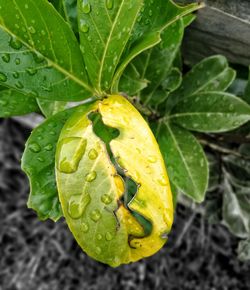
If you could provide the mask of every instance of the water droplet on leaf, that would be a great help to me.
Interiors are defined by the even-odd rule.
[[[98,174],[94,171],[93,171],[89,173],[88,173],[85,178],[85,179],[87,182],[91,182],[95,180],[97,175]]]
[[[35,153],[37,153],[41,151],[41,148],[39,144],[35,142],[31,143],[28,145],[29,150]]]
[[[90,215],[90,218],[95,222],[99,221],[101,217],[101,214],[99,210],[93,210]]]

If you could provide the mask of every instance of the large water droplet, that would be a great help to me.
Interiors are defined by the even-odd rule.
[[[6,82],[7,80],[7,76],[3,73],[0,72],[0,82]]]
[[[15,38],[11,38],[10,42],[9,43],[10,46],[14,49],[18,50],[22,47],[22,43],[18,40]]]
[[[91,6],[89,2],[87,1],[89,0],[83,0],[82,5],[82,9],[83,13],[87,14],[91,12]]]
[[[85,20],[81,20],[80,23],[80,30],[85,33],[87,33],[89,31],[89,27]]]
[[[110,204],[113,200],[112,196],[108,195],[109,194],[104,194],[103,196],[102,194],[101,200],[103,203],[107,205]]]
[[[28,145],[29,150],[35,153],[37,153],[41,151],[41,148],[39,144],[35,142],[31,143]]]
[[[59,150],[58,148],[59,155],[59,159],[58,170],[64,173],[72,173],[76,171],[78,167],[80,161],[85,153],[87,142],[87,140],[79,137],[70,137],[62,139],[59,143]]]
[[[106,6],[108,10],[109,8],[109,10],[113,8],[113,0],[106,0]]]
[[[101,217],[101,214],[99,210],[97,209],[98,210],[93,210],[90,214],[90,218],[95,222],[99,221]]]
[[[93,171],[89,173],[88,173],[85,178],[85,179],[87,182],[91,182],[95,180],[97,175],[98,174],[94,171]]]
[[[105,235],[105,237],[107,241],[111,241],[114,237],[113,236],[110,232],[107,232]]]
[[[76,219],[80,218],[82,215],[87,205],[90,203],[91,199],[89,194],[85,194],[83,195],[72,195],[70,198],[68,205],[68,212],[71,218]]]
[[[89,159],[94,160],[98,157],[98,153],[95,149],[91,149],[88,154]]]
[[[2,57],[2,60],[7,63],[11,62],[10,61],[10,54],[6,53],[4,53]]]

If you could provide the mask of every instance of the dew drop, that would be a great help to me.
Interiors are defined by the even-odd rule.
[[[163,176],[156,181],[162,186],[167,186],[168,183],[167,182],[166,178],[164,178]]]
[[[89,27],[85,20],[82,20],[80,23],[80,30],[85,33],[87,33],[89,31]]]
[[[81,224],[81,229],[84,233],[88,232],[89,228],[88,224],[84,222]]]
[[[22,83],[19,81],[15,84],[16,88],[21,89],[25,88],[24,87],[23,83]]]
[[[21,61],[20,58],[16,58],[15,60],[15,64],[18,65],[20,65]]]
[[[109,204],[113,201],[113,199],[110,195],[106,194],[104,194],[103,196],[102,194],[101,200],[104,204],[108,205]]]
[[[91,199],[89,194],[84,194],[86,195],[72,195],[70,198],[68,205],[68,212],[71,218],[76,219],[80,218],[82,215],[85,209],[90,202]]]
[[[97,234],[97,236],[96,237],[98,241],[102,240],[103,238],[102,234]]]
[[[99,210],[93,210],[90,214],[90,218],[95,222],[99,221],[101,217],[101,214]]]
[[[5,63],[9,63],[10,61],[10,55],[8,53],[4,53],[2,57],[2,59]]]
[[[91,182],[95,180],[97,176],[97,173],[95,171],[91,171],[93,172],[88,173],[85,178],[85,179],[87,182]]]
[[[82,5],[82,9],[83,13],[87,14],[91,12],[91,6],[88,1],[89,0],[83,0]]]
[[[148,158],[148,162],[152,163],[156,163],[157,159],[157,157],[152,155],[153,156],[149,156]]]
[[[36,32],[35,28],[32,26],[31,25],[28,29],[31,34],[35,34]]]
[[[53,145],[52,144],[48,144],[43,148],[47,151],[51,151],[53,149]]]
[[[15,38],[11,38],[10,42],[9,43],[10,46],[14,49],[18,50],[22,47],[22,43],[18,40]]]
[[[96,247],[95,251],[97,255],[98,254],[101,254],[102,251],[100,247]]]
[[[35,142],[31,143],[28,145],[29,150],[35,153],[37,153],[41,151],[41,148],[39,144]]]
[[[29,67],[31,68],[27,68],[26,71],[28,74],[32,76],[36,74],[37,73],[37,69],[35,68]]]
[[[89,159],[94,160],[98,157],[98,153],[95,149],[91,149],[88,154]]]
[[[113,236],[110,232],[107,232],[105,235],[105,237],[107,241],[111,241],[114,237]]]
[[[113,0],[106,0],[106,5],[107,9],[111,10],[113,7]]]
[[[43,163],[45,160],[43,157],[38,157],[37,160]]]
[[[17,72],[13,72],[13,76],[15,79],[19,78],[19,73]]]
[[[76,171],[78,167],[80,161],[85,153],[86,148],[87,144],[87,140],[83,138],[75,137],[69,137],[62,139],[59,143],[59,151],[58,149],[59,155],[59,160],[58,169],[60,172],[67,173],[72,173]]]
[[[3,73],[0,72],[0,82],[6,82],[7,80],[7,76]]]

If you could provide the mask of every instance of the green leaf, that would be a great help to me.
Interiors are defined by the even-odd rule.
[[[37,102],[40,109],[43,114],[46,118],[48,118],[56,114],[61,111],[62,111],[66,108],[67,102],[57,101],[52,101],[40,99],[37,99]]]
[[[92,0],[88,1],[84,0],[78,0],[78,14],[80,38],[81,42],[81,47],[83,54],[87,71],[93,85],[99,92],[106,91],[110,88],[111,82],[121,56],[124,50],[136,21],[139,12],[143,4],[143,0],[138,0],[131,2],[130,0],[108,1],[102,1],[101,5],[99,0]]]
[[[147,87],[148,83],[148,81],[144,79],[142,79],[139,73],[133,63],[130,63],[125,70],[120,80],[119,85],[119,91],[122,92],[126,93],[127,95],[132,96],[139,94],[141,90],[142,90]]]
[[[180,99],[185,98],[190,96],[201,92],[214,91],[225,91],[231,84],[235,78],[236,74],[234,70],[228,67],[228,63],[225,57],[220,55],[209,57],[203,60],[197,64],[184,76],[182,84],[174,93],[170,95],[167,106],[169,111]]]
[[[208,164],[207,159],[201,146],[194,136],[188,131],[170,123],[161,123],[158,135],[158,140],[169,174],[171,182],[185,194],[197,202],[203,202],[208,185]]]
[[[164,91],[169,92],[167,93],[175,91],[181,84],[182,80],[182,75],[181,71],[177,68],[173,67],[167,76],[162,83],[162,87]]]
[[[146,56],[146,62],[143,63],[143,77],[150,81],[149,85],[146,88],[141,94],[142,99],[144,100],[146,105],[152,98],[152,102],[154,102],[154,95],[155,91],[159,88],[170,72],[173,63],[179,50],[183,38],[184,30],[184,26],[183,21],[184,20],[180,19],[165,29],[161,35],[162,41],[159,45],[145,52]],[[135,58],[135,65],[137,62]]]
[[[223,132],[235,129],[250,120],[250,106],[239,98],[227,93],[219,92],[207,92],[205,93],[199,93],[183,99],[175,107],[171,113],[169,119],[187,129],[202,132]]]
[[[180,19],[184,16],[202,7],[202,5],[196,4],[191,4],[184,7],[179,6],[175,4],[172,0],[161,0],[157,1],[153,0],[154,1],[145,1],[137,20],[136,24],[131,34],[129,42],[127,46],[128,48],[121,57],[121,61],[119,67],[116,72],[112,83],[112,87],[114,91],[118,84],[120,78],[123,72],[126,67],[133,59],[144,51],[151,48],[160,43],[161,39],[161,33],[169,26]]]
[[[249,78],[248,83],[246,87],[243,99],[249,104],[250,104],[250,66],[249,68]]]
[[[62,215],[61,209],[59,201],[55,178],[55,151],[60,132],[64,124],[69,117],[75,110],[75,107],[66,111],[61,112],[48,119],[34,130],[33,131],[26,144],[25,150],[22,159],[22,168],[29,178],[31,191],[29,196],[28,207],[36,211],[37,215],[41,220],[45,220],[49,218],[55,221],[57,221]]]
[[[14,88],[26,94],[36,97],[53,100],[64,101],[72,101],[85,99],[92,96],[93,92],[88,83],[88,78],[84,67],[84,63],[78,43],[72,31],[67,24],[49,2],[42,0],[33,1],[31,0],[0,0],[0,82],[9,87]]]
[[[29,97],[21,93],[14,90],[4,88],[3,90],[0,90],[0,118],[4,118],[13,116],[24,115],[33,112],[38,112],[39,108],[36,102],[35,98]]]

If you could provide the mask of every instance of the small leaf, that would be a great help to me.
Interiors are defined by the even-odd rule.
[[[107,91],[110,87],[113,76],[131,33],[136,21],[139,12],[142,6],[143,0],[138,0],[131,2],[130,0],[104,1],[100,6],[100,0],[93,0],[89,1],[83,0],[78,0],[78,16],[81,45],[86,67],[91,81],[94,87],[100,92],[103,90]]]
[[[75,111],[75,107],[66,111],[59,113],[48,119],[34,130],[33,131],[26,144],[25,150],[22,159],[22,168],[29,178],[31,191],[28,202],[28,207],[36,211],[37,214],[41,220],[45,220],[49,218],[56,221],[62,216],[61,208],[59,202],[55,178],[55,153],[56,145],[59,135],[64,124],[71,114]]]
[[[85,99],[93,95],[92,90],[88,83],[88,79],[80,49],[76,39],[72,31],[67,24],[48,1],[40,0],[35,1],[29,0],[0,0],[0,36],[1,40],[0,45],[0,82],[23,93],[36,97],[53,100],[64,101],[73,101]]]
[[[68,121],[61,132],[57,148],[56,158],[57,162],[56,171],[59,195],[64,215],[71,231],[79,244],[86,253],[101,262],[106,263],[114,267],[118,266],[122,263],[129,263],[151,255],[157,251],[164,245],[173,220],[173,209],[171,192],[163,160],[160,151],[153,135],[145,121],[135,108],[123,97],[116,95],[112,95],[102,101],[96,103],[86,112],[77,111]],[[94,131],[93,124],[89,118],[93,112],[99,112],[105,125],[119,130],[120,134],[110,141],[109,145],[97,136]],[[124,204],[125,200],[125,185],[124,180],[130,178],[136,183],[136,192],[128,204]],[[152,224],[152,231],[148,235],[140,222],[142,217]],[[109,157],[106,146],[110,146],[112,153]]]
[[[134,28],[132,31],[130,39],[127,46],[129,48],[123,53],[119,67],[117,70],[113,79],[112,86],[114,91],[123,72],[126,67],[133,59],[144,51],[153,47],[161,42],[161,33],[169,26],[180,19],[184,16],[202,7],[203,6],[195,3],[182,7],[177,5],[171,0],[159,0],[156,5],[155,1],[144,1],[144,5],[138,17]],[[159,17],[160,14],[164,17]]]
[[[170,115],[169,119],[187,129],[202,132],[223,132],[232,130],[239,127],[250,120],[250,106],[240,99],[231,94],[220,92],[208,92],[204,93],[199,93],[183,99],[176,105]]]
[[[13,116],[24,115],[33,112],[39,112],[39,108],[36,102],[35,98],[29,97],[21,93],[14,90],[3,88],[3,90],[0,90],[0,118],[4,118]]]
[[[236,74],[235,71],[228,67],[228,63],[225,57],[220,55],[209,57],[203,60],[197,64],[184,76],[182,84],[174,93],[170,95],[167,106],[169,111],[179,100],[201,92],[214,91],[225,91],[231,84],[235,78]]]
[[[66,108],[67,102],[57,101],[52,101],[40,99],[37,99],[37,102],[40,109],[43,114],[46,118],[48,118],[56,114],[61,111],[62,111]]]
[[[185,194],[197,202],[201,203],[204,199],[208,184],[208,162],[201,146],[193,135],[186,130],[179,127],[173,124],[166,123],[162,123],[158,136],[158,141],[167,166],[171,182]]]

